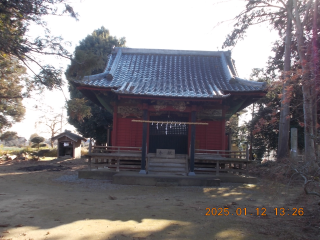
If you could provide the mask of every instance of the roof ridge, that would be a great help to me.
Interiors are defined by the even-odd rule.
[[[138,54],[136,53],[145,54],[161,54],[166,55],[164,54],[171,55],[186,55],[205,56],[216,56],[220,57],[223,53],[223,55],[229,55],[232,53],[229,51],[214,51],[194,50],[185,50],[165,49],[153,49],[135,48],[131,48],[115,47],[112,51],[112,53],[118,53],[118,51],[122,51],[123,54],[128,53]]]
[[[85,140],[87,139],[83,137],[70,131],[66,130],[63,132],[62,132],[59,134],[53,137],[52,138],[53,141],[61,137],[65,136],[71,139],[71,140],[78,141],[78,139]]]

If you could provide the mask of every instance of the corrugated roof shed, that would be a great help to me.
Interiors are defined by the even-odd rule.
[[[76,82],[84,86],[110,88],[115,92],[119,94],[142,95],[153,96],[203,98],[222,98],[227,96],[227,93],[234,92],[258,92],[263,91],[265,87],[263,83],[240,79],[234,66],[230,51],[195,51],[173,50],[141,49],[123,48],[115,48],[110,56],[106,69],[103,73],[84,77],[82,80]]]

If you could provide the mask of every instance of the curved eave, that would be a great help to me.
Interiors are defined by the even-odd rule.
[[[185,96],[181,96],[163,95],[156,95],[138,94],[131,94],[125,93],[127,94],[122,93],[118,93],[113,90],[111,91],[114,92],[121,98],[121,97],[126,98],[131,98],[150,99],[174,99],[184,101],[222,101],[222,100],[230,97],[231,95],[229,94],[221,96],[213,97],[207,97]]]
[[[74,86],[79,90],[84,90],[101,91],[111,91],[112,88],[111,87],[95,86],[84,84],[78,81],[71,81]]]
[[[267,93],[267,91],[266,90],[262,90],[260,91],[240,91],[242,92],[238,91],[224,91],[224,93],[232,95],[252,95],[257,96],[257,95],[262,97],[266,95]]]
[[[81,85],[76,87],[78,88],[76,89],[81,90],[85,90],[100,91],[112,91],[112,88],[100,87],[95,87],[83,85]]]

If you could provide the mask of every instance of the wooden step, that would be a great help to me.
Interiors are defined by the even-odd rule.
[[[167,175],[185,175],[187,174],[188,162],[184,155],[180,156],[175,156],[178,158],[162,158],[154,156],[149,155],[148,160],[148,172],[152,174]]]
[[[149,167],[149,169],[148,170],[152,172],[155,171],[160,171],[167,172],[165,171],[172,172],[176,172],[181,171],[179,172],[184,172],[186,171],[185,167],[176,167],[172,168],[162,167]]]
[[[155,166],[164,167],[185,167],[186,164],[182,163],[171,163],[155,162],[150,162],[149,165],[151,167],[157,167]]]
[[[156,158],[150,158],[148,159],[150,163],[153,162],[169,163],[185,163],[187,162],[186,159],[180,158],[176,159],[172,159]]]
[[[162,175],[166,175],[170,176],[174,175],[175,177],[175,175],[180,176],[184,176],[188,175],[184,172],[149,172],[149,174],[156,175],[160,175],[158,176]]]

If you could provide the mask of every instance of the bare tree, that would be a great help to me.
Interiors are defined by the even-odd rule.
[[[37,109],[42,112],[43,112],[43,114],[40,118],[40,120],[35,124],[38,126],[44,125],[46,129],[46,130],[41,132],[49,133],[52,139],[55,135],[62,131],[62,126],[66,124],[63,118],[63,113],[59,113],[55,112],[53,108],[49,106],[41,106]],[[53,142],[50,138],[50,144],[52,148],[53,146]]]
[[[284,60],[284,66],[283,79],[284,83],[282,92],[281,103],[280,119],[279,124],[279,132],[277,157],[280,159],[288,156],[288,147],[289,137],[290,119],[289,117],[290,113],[290,99],[286,89],[289,85],[290,74],[291,66],[291,52],[292,30],[292,20],[289,15],[292,11],[293,5],[292,0],[288,0],[287,5],[287,19],[286,32]]]
[[[285,35],[285,29],[290,29],[283,24],[292,22],[292,28],[294,43],[294,49],[299,66],[296,70],[296,74],[299,78],[299,84],[302,89],[303,94],[304,124],[305,158],[313,164],[309,165],[317,168],[315,148],[315,140],[317,131],[316,104],[318,90],[314,83],[314,79],[317,79],[317,71],[310,71],[317,68],[318,63],[317,59],[311,60],[310,51],[318,54],[316,45],[312,46],[310,39],[313,33],[313,39],[318,39],[317,35],[319,27],[317,23],[318,7],[319,4],[317,0],[308,0],[304,1],[292,0],[263,0],[259,1],[249,1],[245,9],[238,14],[235,18],[234,30],[227,37],[224,43],[224,47],[234,46],[240,40],[244,37],[249,27],[253,25],[265,22],[269,22],[275,29],[279,31],[281,37]],[[282,153],[287,154],[288,127],[281,129],[279,144],[285,148],[279,149]],[[286,112],[287,108],[284,103],[288,102],[288,96],[283,96],[281,108],[283,112],[282,120],[280,126],[284,125],[288,126],[285,120],[289,117]],[[288,73],[285,68],[283,76],[288,79]],[[284,86],[284,95],[287,95],[286,90],[286,86]],[[285,53],[289,55],[289,50]],[[311,66],[312,61],[315,66]],[[286,48],[290,47],[286,44]],[[291,56],[291,61],[294,59]],[[289,41],[289,37],[286,39]]]
[[[304,20],[308,18],[311,6],[313,1],[307,1],[305,15],[301,17],[299,9],[299,5],[297,0],[293,0],[293,4],[294,14],[289,13],[289,14],[293,21],[295,27],[295,31],[297,42],[299,58],[301,64],[302,72],[302,78],[303,82],[302,87],[303,97],[304,119],[305,141],[305,157],[311,161],[315,163],[316,158],[315,151],[314,137],[316,129],[314,129],[313,107],[315,106],[314,99],[312,95],[313,91],[313,87],[310,80],[310,70],[308,62],[307,52],[305,40],[305,29],[306,20]]]
[[[47,116],[45,115],[41,118],[44,119],[40,122],[38,123],[42,123],[49,128],[49,130],[51,137],[50,141],[51,147],[53,147],[53,143],[52,138],[53,137],[58,133],[60,132],[61,128],[60,128],[62,120],[62,114],[58,114],[53,116]]]

